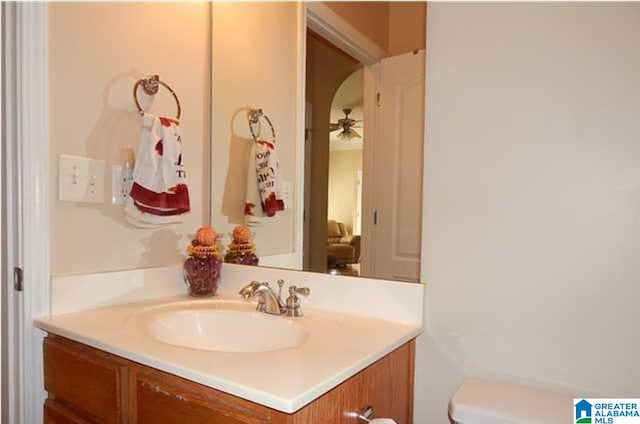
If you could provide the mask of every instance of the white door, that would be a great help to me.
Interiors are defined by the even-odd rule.
[[[362,171],[357,171],[355,177],[355,197],[356,201],[353,222],[354,222],[352,231],[353,235],[361,235],[362,221],[362,178],[363,174]]]
[[[2,139],[2,224],[3,228],[2,287],[2,393],[2,423],[15,424],[42,423],[43,404],[46,394],[44,390],[42,341],[44,333],[32,326],[33,317],[49,315],[50,309],[49,280],[49,189],[49,158],[47,116],[48,93],[46,68],[47,48],[47,4],[40,2],[4,3],[2,5],[2,74],[3,78]],[[24,270],[24,283],[14,286],[13,271],[16,266]]]
[[[425,80],[425,51],[421,50],[416,53],[409,53],[384,59],[380,63],[379,86],[380,99],[376,119],[376,128],[374,160],[375,164],[375,226],[373,275],[378,278],[408,281],[419,281],[421,248],[422,192]]]
[[[22,312],[23,306],[21,295],[14,287],[14,268],[22,263],[20,242],[21,238],[20,179],[17,165],[19,160],[16,123],[17,103],[16,86],[17,58],[11,53],[16,41],[16,18],[17,8],[13,5],[2,3],[3,73],[3,99],[2,122],[4,126],[2,136],[2,188],[2,206],[0,212],[3,238],[2,243],[2,269],[1,306],[1,351],[2,363],[1,374],[2,378],[0,387],[2,398],[0,422],[5,423],[18,423],[24,415],[22,372],[24,366],[21,356],[21,347],[23,343],[23,334],[21,330],[23,326]]]

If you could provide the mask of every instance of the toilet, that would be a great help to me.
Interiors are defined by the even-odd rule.
[[[449,402],[449,417],[452,424],[565,424],[573,421],[573,396],[566,394],[517,385],[501,383],[493,381],[480,379],[466,379],[457,390]]]

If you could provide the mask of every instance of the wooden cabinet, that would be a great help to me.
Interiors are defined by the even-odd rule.
[[[90,347],[56,336],[48,336],[44,343],[45,388],[49,394],[44,406],[45,424],[90,424],[95,423],[166,424],[358,424],[356,419],[345,416],[344,412],[356,411],[367,405],[373,406],[377,416],[393,418],[399,424],[411,424],[412,409],[414,346],[413,341],[402,346],[293,414],[287,414],[146,366],[141,365]]]
[[[94,421],[107,424],[117,424],[126,422],[127,402],[127,387],[129,367],[129,361],[92,348],[57,337],[47,337],[44,344],[44,381],[45,389],[49,394],[49,399],[55,400],[57,404],[72,406],[76,414]]]
[[[282,414],[274,410],[227,394],[157,370],[144,367],[136,367],[132,377],[130,404],[130,422],[141,424],[182,424],[187,423],[210,424],[247,424],[286,423],[281,419]]]
[[[55,401],[49,399],[45,401],[44,412],[44,424],[89,424],[92,422],[78,415],[74,411]]]

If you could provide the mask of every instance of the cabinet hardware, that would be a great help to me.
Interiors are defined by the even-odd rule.
[[[374,417],[375,413],[373,407],[369,406],[365,406],[361,411],[357,412],[348,412],[343,415],[351,418],[355,418],[361,423],[370,423]]]

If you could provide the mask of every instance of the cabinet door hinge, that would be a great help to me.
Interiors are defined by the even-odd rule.
[[[14,290],[19,292],[23,291],[23,272],[22,268],[18,267],[14,267],[14,277],[13,275]]]

